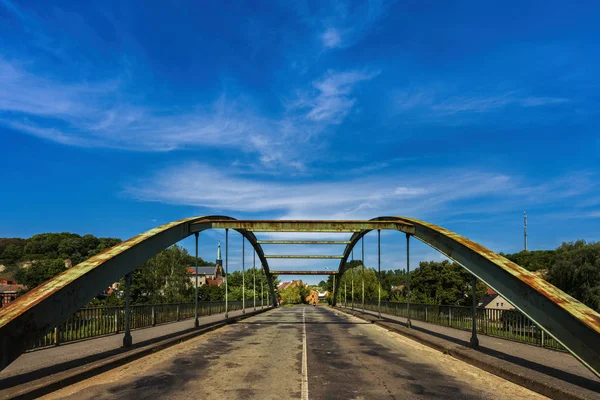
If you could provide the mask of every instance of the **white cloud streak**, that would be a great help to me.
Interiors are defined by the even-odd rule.
[[[125,84],[119,81],[71,83],[45,78],[29,72],[20,65],[0,59],[0,124],[19,131],[67,145],[112,148],[141,151],[170,151],[183,148],[211,147],[234,148],[246,153],[256,153],[261,164],[267,167],[278,168],[282,166],[297,170],[304,169],[304,159],[315,156],[310,153],[311,141],[332,125],[341,123],[357,101],[351,94],[357,82],[369,80],[375,75],[356,71],[338,72],[329,71],[323,79],[313,82],[313,88],[294,101],[296,105],[280,116],[268,117],[257,114],[247,101],[233,100],[222,94],[213,104],[192,106],[185,109],[178,107],[162,110],[152,108],[127,99]]]
[[[379,74],[376,72],[352,71],[337,73],[330,70],[323,79],[313,82],[313,86],[314,90],[309,94],[301,94],[298,100],[294,103],[293,107],[301,110],[307,110],[306,118],[317,123],[336,124],[340,124],[348,114],[355,104],[357,100],[351,96],[356,85],[361,82],[370,80]]]
[[[500,195],[516,185],[509,177],[501,174],[467,172],[463,171],[433,171],[427,176],[412,176],[408,173],[391,179],[384,176],[328,182],[269,182],[235,176],[202,164],[191,163],[162,171],[146,179],[127,187],[126,192],[137,200],[196,206],[217,212],[230,211],[245,213],[274,212],[284,218],[300,219],[309,218],[341,219],[350,218],[370,218],[379,214],[392,212],[400,214],[423,215],[439,211],[452,202],[496,194]]]
[[[500,94],[484,95],[473,94],[469,95],[459,95],[447,90],[438,90],[431,88],[418,88],[399,90],[394,97],[397,110],[404,112],[424,112],[430,116],[449,116],[467,113],[485,113],[501,109],[509,106],[530,107],[538,107],[568,103],[570,99],[559,97],[544,97],[528,95],[518,91],[508,91]]]
[[[329,28],[321,35],[321,39],[322,41],[324,46],[328,48],[333,48],[338,47],[341,43],[341,38],[339,32],[334,28]]]
[[[157,172],[126,187],[127,195],[139,200],[200,207],[206,212],[215,213],[228,212],[247,216],[266,213],[284,219],[366,219],[381,215],[407,215],[419,218],[432,218],[438,221],[453,219],[460,215],[486,217],[492,212],[498,213],[550,205],[560,208],[576,209],[589,193],[598,190],[598,185],[594,183],[595,175],[586,173],[563,177],[539,184],[529,184],[518,178],[499,173],[454,168],[407,171],[389,176],[384,174],[374,175],[367,178],[343,178],[336,180],[314,182],[303,180],[297,182],[265,180],[236,175],[225,170],[198,163],[190,163]]]
[[[391,2],[384,3],[379,0],[370,0],[351,9],[346,3],[335,1],[327,7],[329,11],[328,15],[322,19],[322,25],[325,27],[320,37],[323,47],[327,49],[342,48],[347,48],[353,46],[365,37],[371,29],[384,15],[387,8]]]

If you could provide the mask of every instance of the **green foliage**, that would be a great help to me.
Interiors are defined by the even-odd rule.
[[[6,246],[3,251],[2,254],[1,258],[7,262],[8,263],[13,264],[23,256],[23,248],[13,243],[11,243]]]
[[[22,268],[17,271],[14,278],[20,283],[25,285],[30,289],[38,286],[62,272],[66,270],[64,266],[64,262],[59,259],[53,260],[40,260],[34,261],[32,265],[27,268]]]
[[[279,294],[283,304],[297,304],[306,303],[306,297],[310,295],[310,289],[305,284],[300,283],[290,285],[284,289]]]
[[[522,251],[518,253],[510,254],[499,253],[502,255],[524,268],[530,271],[547,270],[555,263],[556,257],[556,250],[538,250],[534,251]]]
[[[176,245],[162,251],[150,259],[134,270],[132,277],[131,290],[131,299],[134,304],[155,303],[167,303],[186,302],[193,301],[194,295],[194,289],[186,269],[190,266],[190,256],[186,249]],[[125,281],[122,279],[119,286],[125,288]]]
[[[12,267],[23,261],[46,260],[60,260],[63,262],[69,258],[74,266],[75,265],[94,255],[99,253],[121,242],[121,239],[109,238],[97,238],[92,235],[81,236],[76,234],[68,233],[45,233],[36,235],[28,239],[8,238],[4,238],[0,239],[0,262]]]
[[[225,291],[224,286],[219,287],[215,285],[203,285],[198,288],[198,295],[199,301],[223,301],[225,298]]]
[[[268,289],[268,285],[266,277],[261,269],[254,270],[252,268],[245,271],[245,296],[246,300],[253,299],[253,284],[254,272],[256,279],[256,287],[257,299],[261,298],[260,297],[261,280],[262,281],[265,294]],[[229,274],[227,284],[228,282],[228,298],[231,300],[242,300],[242,284],[243,280],[241,271],[237,270]],[[277,276],[273,276],[275,288],[280,283]]]
[[[548,269],[546,276],[548,281],[595,310],[600,311],[600,242],[592,243],[587,244],[584,240],[580,240],[575,242],[563,243],[556,251],[556,260]]]
[[[450,305],[467,305],[471,303],[471,284],[472,278],[471,274],[458,264],[445,260],[441,262],[421,262],[419,267],[411,273],[411,301],[418,303]],[[478,300],[484,295],[487,288],[483,283],[478,282],[476,290]],[[403,292],[405,298],[407,294],[406,287]]]

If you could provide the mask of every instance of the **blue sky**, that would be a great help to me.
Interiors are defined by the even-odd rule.
[[[0,237],[27,237],[39,232],[64,231],[127,238],[162,223],[192,215],[223,214],[239,218],[358,219],[387,215],[407,215],[442,225],[498,251],[511,252],[522,250],[522,212],[529,212],[530,249],[547,249],[577,238],[600,241],[600,158],[599,111],[600,67],[598,8],[596,1],[574,7],[567,2],[385,1],[178,2],[165,8],[162,2],[41,2],[0,0],[0,128],[2,187],[0,194]],[[404,265],[402,235],[382,234],[382,267],[395,269]],[[212,261],[216,242],[224,238],[223,232],[203,233],[201,254]],[[271,264],[273,268],[323,268],[324,262],[289,261]],[[276,248],[267,252],[340,253],[340,248]],[[412,262],[440,258],[435,251],[416,244]],[[238,235],[232,235],[231,262],[237,269],[241,252]],[[375,265],[376,238],[367,238],[367,263]]]

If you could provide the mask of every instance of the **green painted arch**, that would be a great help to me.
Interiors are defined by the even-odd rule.
[[[585,305],[541,278],[494,252],[460,235],[439,226],[415,219],[404,217],[378,217],[371,221],[399,221],[409,223],[415,226],[414,237],[455,261],[492,288],[564,346],[572,354],[595,374],[600,377],[600,314]],[[353,234],[340,262],[338,275],[342,276],[345,270],[345,265],[355,245],[368,231],[362,231]],[[334,291],[334,305],[337,294],[341,279],[338,279]]]
[[[119,279],[162,250],[197,232],[210,229],[210,220],[236,220],[226,216],[207,216],[203,217],[191,217],[168,223],[145,232],[119,244],[69,269],[20,297],[15,301],[0,309],[0,371],[17,358],[29,345],[64,321],[117,279]],[[248,240],[258,256],[267,276],[272,299],[275,299],[273,283],[267,260],[260,245],[252,232],[235,229]],[[190,225],[201,221],[207,221],[201,226],[196,225],[193,232]]]

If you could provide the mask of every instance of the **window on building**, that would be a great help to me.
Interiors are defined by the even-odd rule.
[[[496,306],[499,307],[500,302],[499,304],[497,301]]]
[[[502,308],[504,305],[503,301],[501,304]]]

